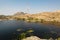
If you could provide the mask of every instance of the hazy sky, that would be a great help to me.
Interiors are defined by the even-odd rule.
[[[51,11],[60,10],[60,0],[0,0],[0,14],[9,15],[9,14],[13,14],[17,12],[21,12],[22,10],[22,12],[33,13],[41,12],[46,11]]]

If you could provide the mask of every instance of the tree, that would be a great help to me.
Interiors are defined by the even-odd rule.
[[[28,17],[28,20],[33,20],[33,18],[32,17]]]
[[[41,24],[42,23],[45,21],[43,19],[39,19],[41,20]]]

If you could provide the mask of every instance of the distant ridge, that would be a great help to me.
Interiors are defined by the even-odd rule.
[[[56,10],[58,11],[54,11],[56,12],[60,12],[60,10]]]

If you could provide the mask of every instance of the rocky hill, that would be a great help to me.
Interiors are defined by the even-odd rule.
[[[33,14],[23,13],[25,12],[19,12],[21,13],[18,12],[13,16],[19,18],[24,18],[28,19],[30,17],[34,19],[36,18],[39,19],[44,19],[46,21],[55,21],[53,20],[60,22],[60,12],[58,11],[54,11],[56,12],[45,12]]]

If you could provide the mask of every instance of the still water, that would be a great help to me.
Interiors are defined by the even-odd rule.
[[[30,29],[33,29],[34,31],[33,35],[37,36],[41,38],[42,37],[43,39],[43,36],[48,34],[49,35],[51,36],[51,32],[56,34],[53,36],[59,36],[60,34],[60,27],[59,27],[52,25],[47,25],[40,23],[35,23],[23,21],[12,20],[8,20],[6,21],[0,21],[0,40],[11,40],[11,39],[14,33],[15,35],[16,33],[16,37],[19,33],[21,33]],[[21,29],[21,31],[20,32],[16,30]],[[52,35],[53,35],[53,34],[52,33]]]

